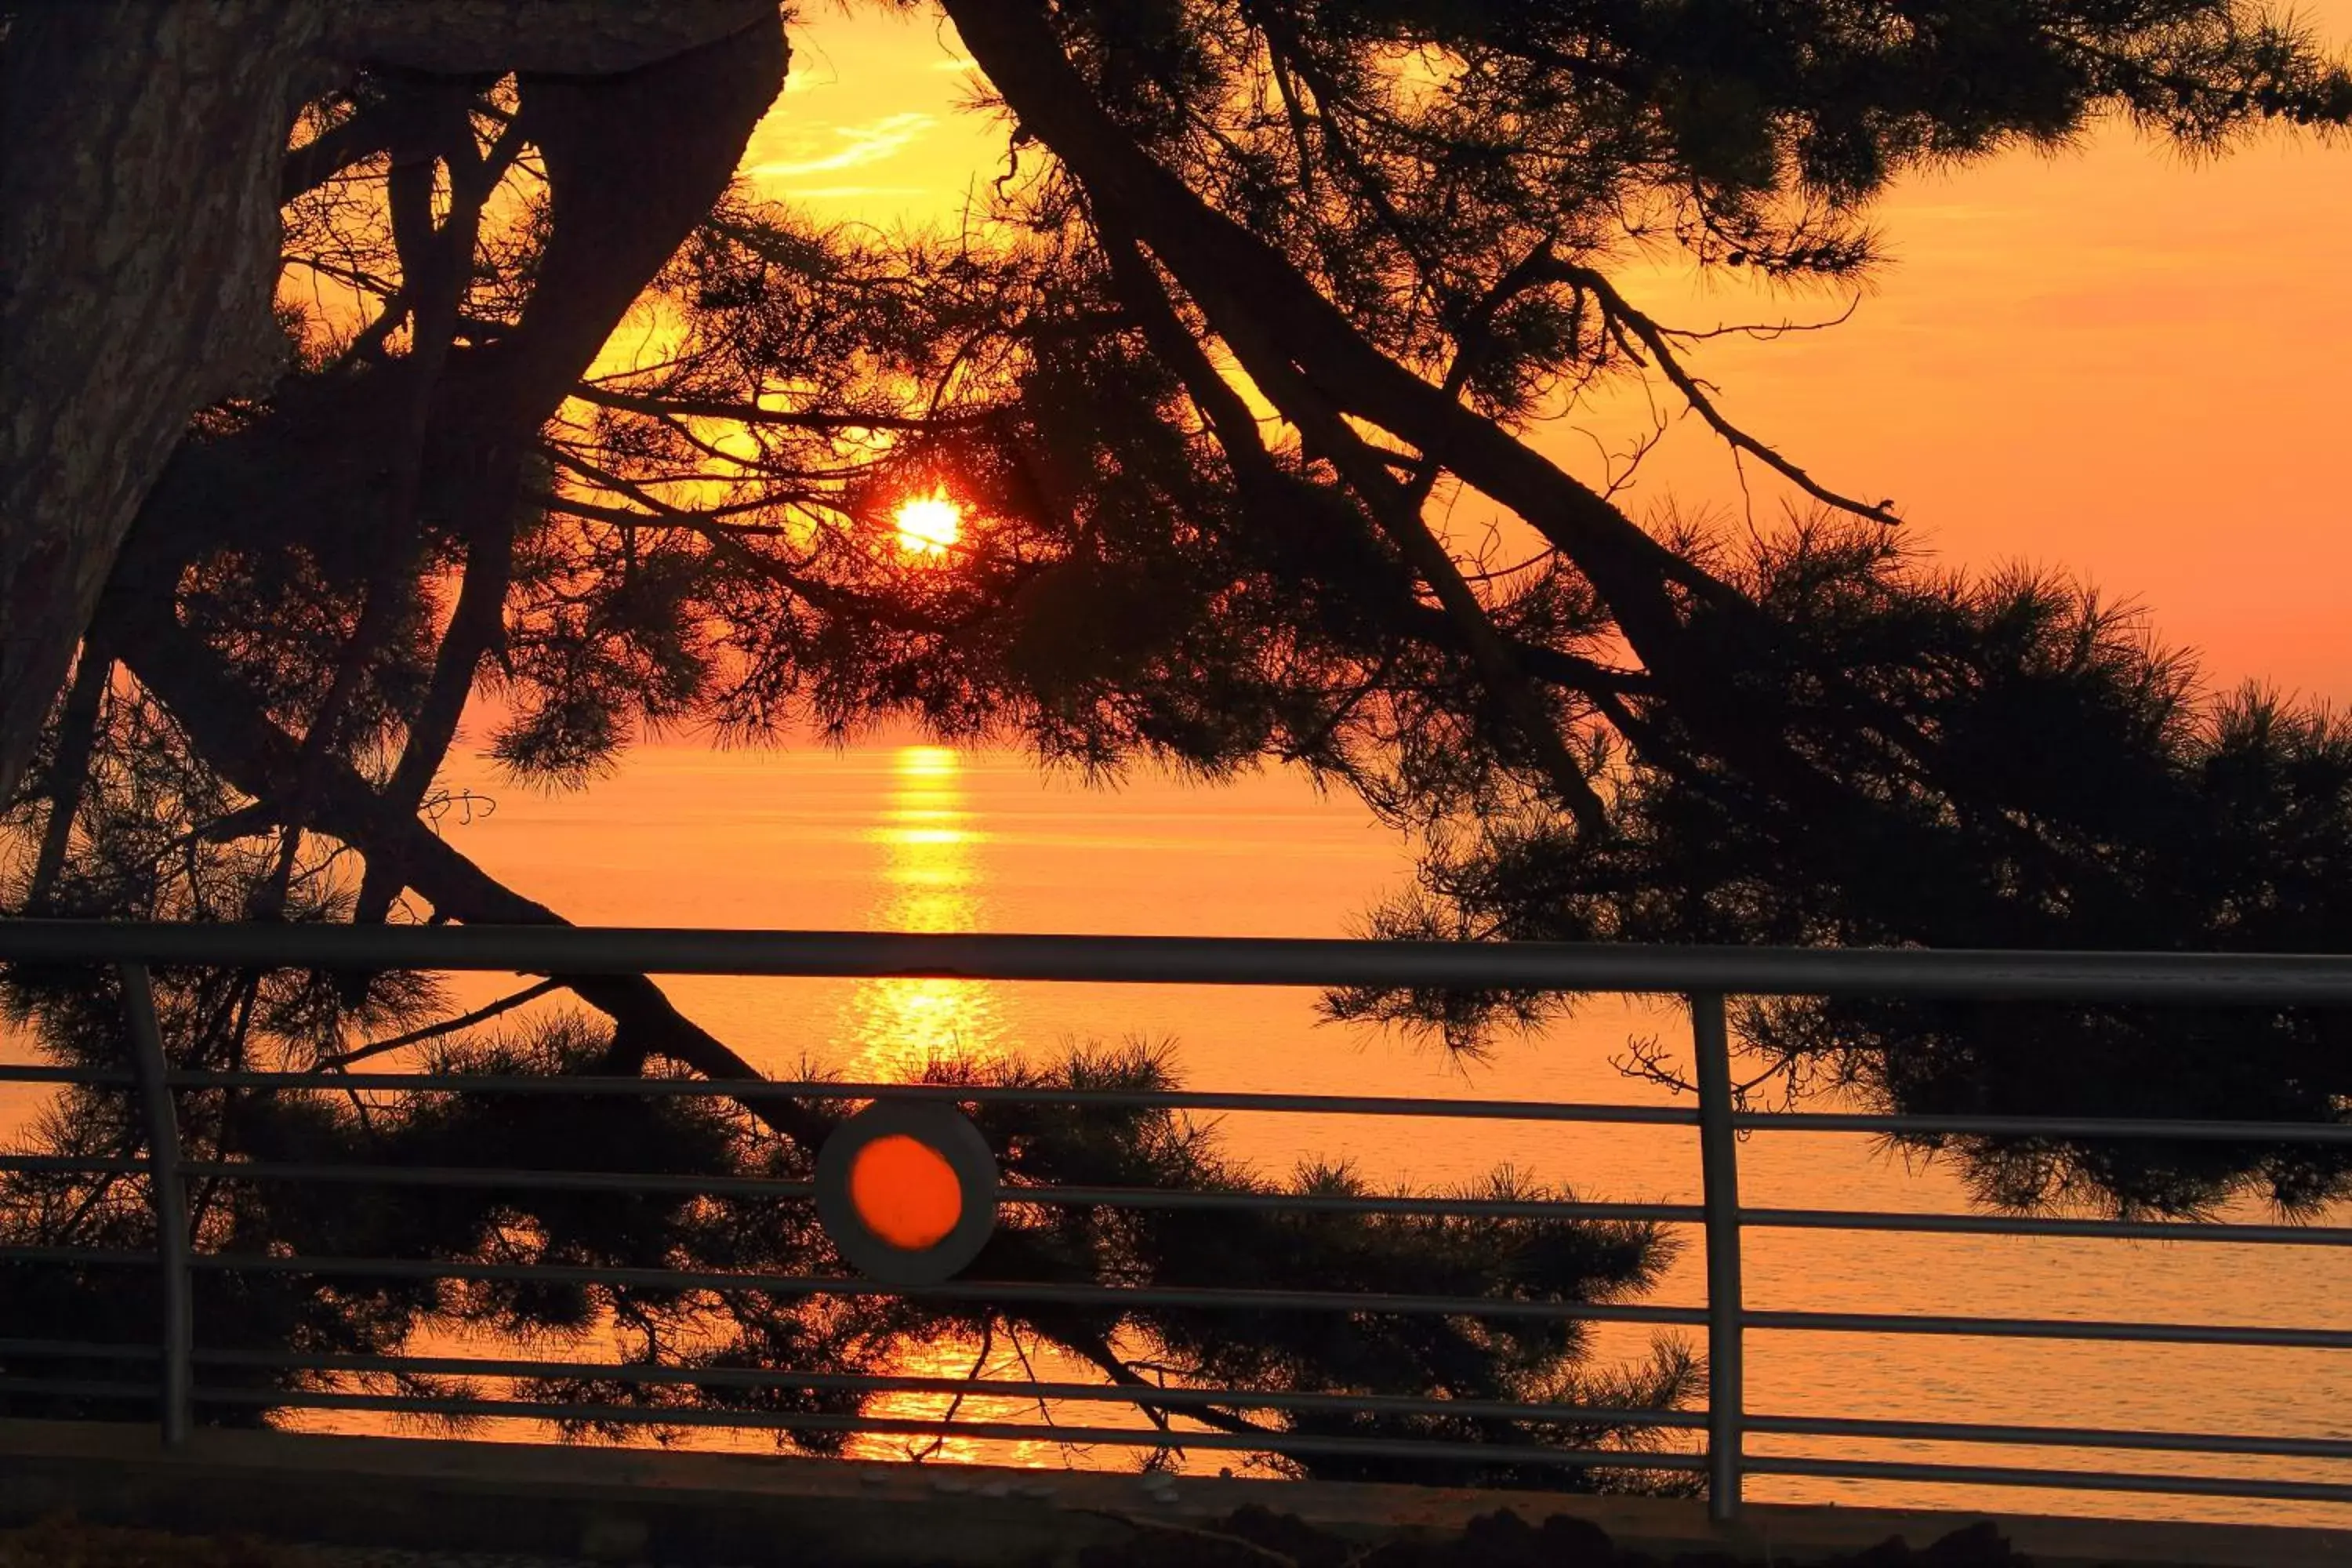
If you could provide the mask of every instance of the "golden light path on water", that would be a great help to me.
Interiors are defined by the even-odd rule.
[[[931,933],[985,931],[992,925],[981,851],[987,840],[964,786],[961,756],[950,747],[908,744],[891,755],[888,795],[866,838],[882,852],[867,929]],[[1000,988],[988,983],[930,978],[860,980],[844,1005],[834,1053],[851,1079],[894,1081],[920,1078],[931,1065],[983,1063],[1002,1058],[1009,1047]],[[949,1336],[902,1352],[896,1369],[902,1376],[1094,1384],[1101,1373],[1065,1352],[1001,1330],[984,1338]],[[1131,1409],[1108,1405],[1061,1411],[1034,1400],[908,1393],[879,1396],[866,1413],[881,1418],[1141,1427],[1145,1420]],[[1058,1467],[1072,1457],[1066,1446],[1046,1440],[876,1434],[855,1438],[848,1452],[857,1458]]]
[[[950,748],[917,745],[898,748],[892,759],[888,801],[867,837],[883,852],[869,929],[933,933],[978,931],[983,927],[982,892],[974,852],[979,836],[962,789],[958,754]],[[861,980],[845,1004],[838,1048],[851,1078],[886,1081],[918,1077],[929,1063],[987,1058],[999,1045],[999,1027],[986,984],[921,978]],[[1037,1412],[1013,1400],[956,1400],[950,1395],[905,1394],[877,1398],[868,1413],[884,1418],[1018,1421]],[[1003,1374],[977,1342],[948,1338],[903,1356],[898,1371],[907,1375],[945,1378]],[[972,1462],[982,1459],[982,1446],[970,1438],[872,1435],[855,1439],[850,1451],[861,1458],[927,1458]],[[1045,1457],[1020,1443],[984,1457],[1035,1463]]]
[[[868,837],[882,851],[877,900],[866,922],[868,929],[928,933],[966,932],[986,929],[982,872],[975,852],[982,837],[962,788],[958,754],[948,747],[913,745],[898,748],[893,759],[888,800]],[[852,1077],[884,1079],[917,1077],[929,1061],[988,1059],[1002,1048],[1003,1027],[992,988],[983,983],[895,978],[860,981],[845,1005],[836,1047]]]

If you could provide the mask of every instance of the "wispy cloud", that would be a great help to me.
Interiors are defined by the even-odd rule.
[[[929,195],[927,187],[891,185],[845,184],[826,186],[795,187],[792,193],[794,197],[804,199],[856,199],[875,196],[907,196]]]
[[[936,125],[938,120],[930,114],[910,111],[891,115],[862,126],[835,126],[833,134],[845,142],[836,151],[810,158],[765,162],[752,166],[748,172],[754,176],[769,179],[792,179],[816,174],[836,173],[885,161],[899,153]]]

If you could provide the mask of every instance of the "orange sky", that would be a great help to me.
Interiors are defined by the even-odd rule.
[[[1977,567],[2021,560],[2065,568],[2150,608],[2166,640],[2200,648],[2216,684],[2253,677],[2339,703],[2352,702],[2352,634],[2341,611],[2352,551],[2339,383],[2352,342],[2352,299],[2342,258],[2352,253],[2352,146],[2273,139],[2202,167],[2117,129],[2059,157],[2021,154],[1903,185],[1880,213],[1895,259],[1850,322],[1834,331],[1760,342],[1710,343],[1695,363],[1721,385],[1725,410],[1832,485],[1872,500],[1892,496],[1940,560]],[[754,137],[744,166],[762,188],[833,218],[882,225],[957,220],[966,193],[1003,167],[1002,125],[959,106],[974,81],[944,21],[867,5],[818,5],[797,26],[788,90]],[[1631,502],[1739,504],[1730,460],[1706,433],[1685,424],[1654,454]],[[1628,279],[1628,290],[1681,324],[1700,328],[1791,308],[1698,289],[1681,272]],[[1562,425],[1535,437],[1561,462],[1589,478],[1599,473],[1591,440]],[[2352,43],[2352,0],[2298,6],[2339,45]],[[1617,447],[1641,424],[1622,404],[1575,420]],[[1779,502],[1757,481],[1759,521]]]

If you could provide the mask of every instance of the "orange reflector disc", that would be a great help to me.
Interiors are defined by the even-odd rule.
[[[912,1251],[934,1247],[955,1228],[963,1212],[962,1186],[947,1158],[928,1144],[907,1134],[891,1134],[873,1140],[856,1152],[849,1173],[849,1195],[858,1219],[877,1237],[894,1247]]]
[[[902,1286],[946,1282],[976,1258],[993,1234],[998,1210],[999,1175],[992,1149],[976,1126],[950,1103],[877,1101],[834,1127],[817,1153],[813,1187],[818,1218],[846,1265],[869,1278]]]

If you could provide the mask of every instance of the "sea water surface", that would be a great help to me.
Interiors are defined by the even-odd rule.
[[[580,924],[1333,937],[1409,877],[1407,847],[1353,802],[1278,772],[1211,787],[1144,773],[1110,791],[1044,776],[1022,755],[911,744],[739,752],[649,744],[586,792],[550,796],[505,785],[476,761],[446,781],[489,797],[444,818],[441,831],[491,873]],[[1614,1067],[1634,1036],[1681,1045],[1688,1026],[1680,1012],[1607,1001],[1472,1065],[1415,1043],[1317,1021],[1314,993],[1298,989],[670,977],[665,988],[688,1013],[763,1068],[789,1076],[804,1062],[855,1077],[903,1077],[933,1057],[1054,1057],[1080,1041],[1168,1040],[1187,1088],[1670,1104],[1674,1096]],[[1756,1331],[1748,1337],[1747,1406],[1751,1413],[2352,1437],[2352,1355],[2342,1352]],[[1745,1239],[1746,1299],[1751,1308],[2352,1328],[2352,1258],[2344,1248],[1802,1231],[1749,1231]],[[1462,1184],[1504,1164],[1593,1200],[1698,1201],[1696,1136],[1684,1128],[1251,1115],[1221,1119],[1228,1148],[1273,1173],[1307,1159],[1347,1160],[1377,1184]],[[1968,1196],[1953,1173],[1853,1135],[1758,1134],[1739,1148],[1742,1200],[1751,1206],[1965,1211]],[[1761,1499],[2352,1525],[2352,1507],[1879,1481],[1754,1477],[1748,1495]],[[1895,1442],[1868,1446],[1751,1435],[1750,1453],[2351,1480],[2343,1462]],[[859,1453],[1036,1463],[1134,1464],[1132,1450],[953,1440],[940,1446],[873,1437]],[[1689,1305],[1705,1300],[1696,1233],[1652,1300]],[[943,1343],[908,1370],[957,1376],[974,1367],[975,1347]],[[1649,1330],[1601,1324],[1595,1342],[1602,1357],[1643,1355]],[[965,1400],[965,1419],[1036,1420],[1034,1405]],[[1067,1422],[1133,1425],[1108,1405],[1049,1413]],[[905,1395],[877,1407],[888,1414],[935,1414],[946,1401]],[[318,1416],[301,1424],[365,1430],[371,1417]],[[507,983],[473,975],[463,994],[486,999]],[[764,1448],[757,1434],[693,1440]]]

